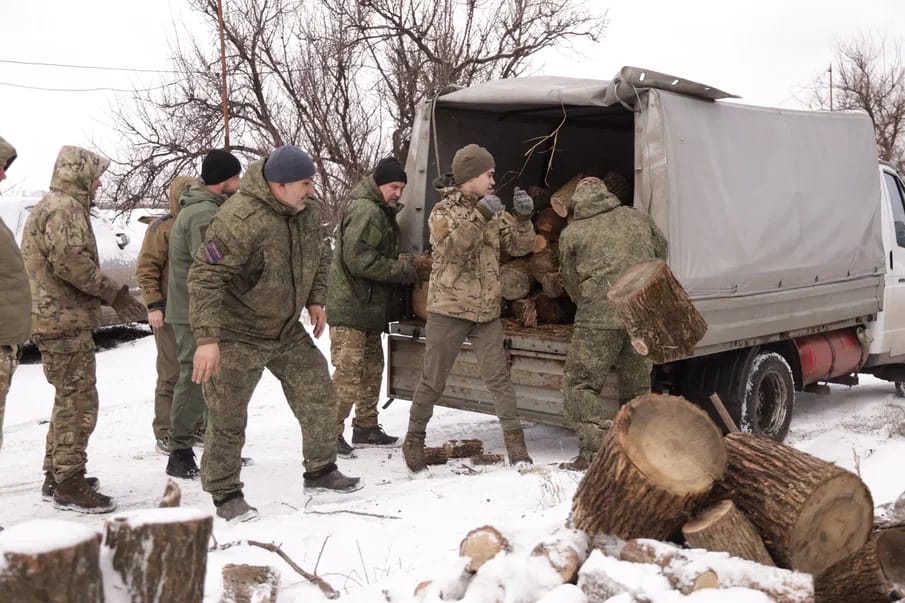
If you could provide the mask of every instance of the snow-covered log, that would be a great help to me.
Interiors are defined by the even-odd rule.
[[[150,603],[196,603],[203,598],[208,546],[212,528],[212,519],[210,515],[194,509],[174,507],[119,513],[105,522],[105,537],[102,545],[105,562],[119,578],[132,600]]]
[[[555,533],[549,538],[535,546],[530,556],[544,558],[559,575],[564,583],[572,582],[576,580],[580,567],[586,560],[588,556],[588,539],[585,533],[575,530],[562,530]]]
[[[461,557],[470,559],[466,569],[473,573],[478,571],[482,565],[500,553],[510,549],[509,541],[504,537],[500,531],[491,526],[484,526],[470,531],[461,542],[459,552]]]
[[[280,580],[280,574],[276,568],[269,566],[256,566],[241,564],[226,564],[222,569],[223,591],[220,603],[275,603],[277,599]]]
[[[0,531],[0,601],[7,602],[39,601],[77,603],[100,603],[105,599],[99,560],[100,534],[83,525],[59,520],[30,520]]]

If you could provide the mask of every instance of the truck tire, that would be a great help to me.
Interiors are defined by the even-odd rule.
[[[793,373],[788,363],[781,355],[774,352],[761,352],[754,357],[747,371],[747,376],[742,380],[743,388],[740,398],[740,409],[729,409],[733,415],[740,418],[739,428],[743,431],[765,436],[781,442],[788,433],[792,417],[795,397]]]

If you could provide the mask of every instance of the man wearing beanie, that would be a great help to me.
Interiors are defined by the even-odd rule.
[[[470,341],[477,358],[484,382],[493,397],[496,412],[499,418],[510,463],[516,465],[532,463],[525,444],[523,430],[516,413],[516,400],[503,345],[504,334],[500,318],[501,289],[499,256],[501,249],[515,258],[533,251],[535,235],[530,218],[534,207],[532,198],[516,186],[513,204],[515,219],[505,213],[503,203],[493,192],[495,168],[494,157],[484,148],[471,143],[455,153],[452,165],[453,186],[441,184],[442,199],[435,205],[429,217],[430,241],[432,247],[433,263],[427,302],[426,343],[421,379],[414,392],[408,429],[403,446],[404,458],[409,469],[416,472],[425,469],[424,447],[427,425],[432,415],[434,404],[444,391],[448,374],[466,338]]]
[[[172,325],[176,342],[178,376],[174,389],[170,410],[169,456],[165,472],[170,476],[186,479],[195,478],[199,472],[192,447],[204,437],[196,431],[196,426],[201,424],[206,409],[201,386],[192,381],[192,364],[196,346],[189,322],[189,299],[187,285],[188,272],[196,252],[213,217],[227,198],[239,189],[241,167],[239,161],[232,153],[222,149],[212,149],[202,160],[201,180],[183,184],[178,196],[178,212],[172,226],[169,239],[169,268],[167,294],[164,317],[167,324]]]
[[[267,158],[249,165],[237,192],[213,218],[189,272],[190,324],[198,345],[194,360],[193,382],[204,384],[204,394],[208,407],[208,421],[201,467],[202,486],[213,497],[217,515],[231,521],[244,521],[258,514],[245,500],[240,479],[241,459],[249,402],[265,367],[280,381],[288,403],[301,426],[305,490],[353,491],[361,488],[360,479],[344,476],[336,467],[335,399],[326,361],[299,320],[302,309],[308,308],[315,338],[323,333],[330,248],[320,235],[322,209],[310,196],[313,191],[314,163],[302,149],[288,145],[275,149]]]
[[[395,443],[399,439],[386,434],[379,424],[377,407],[384,366],[381,333],[387,330],[388,323],[399,318],[392,313],[399,306],[392,301],[399,298],[399,285],[415,282],[415,272],[410,260],[399,260],[399,229],[395,216],[401,207],[398,202],[408,179],[401,163],[389,156],[379,162],[371,175],[360,181],[353,189],[337,230],[334,257],[329,274],[327,306],[330,316],[331,358],[336,369],[333,377],[338,409],[336,420],[337,453],[349,457],[353,450],[343,437],[344,423],[354,405],[352,444],[387,445]]]

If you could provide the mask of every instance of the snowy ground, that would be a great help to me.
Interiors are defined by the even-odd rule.
[[[303,495],[300,433],[275,379],[266,373],[251,402],[245,452],[256,464],[242,470],[247,500],[261,511],[260,520],[234,526],[216,518],[213,531],[219,544],[246,539],[279,543],[298,565],[319,575],[342,592],[343,600],[384,601],[384,589],[397,601],[408,600],[416,583],[456,569],[457,545],[469,529],[490,523],[502,529],[517,552],[530,549],[565,521],[579,475],[556,469],[556,464],[577,454],[577,440],[569,430],[531,424],[525,432],[536,466],[524,475],[503,465],[475,468],[461,461],[429,469],[429,476],[411,479],[398,448],[359,450],[357,459],[338,461],[343,472],[364,478],[366,487],[352,495]],[[166,482],[165,457],[155,452],[151,428],[155,350],[152,338],[144,337],[98,353],[98,369],[101,412],[89,449],[89,474],[100,477],[104,492],[117,497],[120,511],[155,506]],[[829,396],[801,395],[788,442],[800,449],[859,472],[872,491],[876,505],[894,500],[905,488],[905,403],[893,396],[893,385],[864,377],[864,384],[851,390],[835,387]],[[66,519],[100,530],[105,519],[58,511],[40,498],[41,464],[52,393],[37,362],[19,366],[7,403],[3,450],[0,454],[0,525],[8,527],[33,518]],[[205,601],[220,600],[220,569],[224,563],[245,562],[278,566],[282,575],[281,602],[322,600],[321,593],[268,551],[240,546],[210,554]],[[428,445],[454,438],[480,438],[489,452],[503,452],[501,433],[494,417],[438,408],[429,429]],[[381,422],[390,434],[404,435],[409,403],[398,400],[381,413]],[[213,506],[198,481],[182,482],[183,504],[213,513]],[[328,353],[326,336],[318,344]]]

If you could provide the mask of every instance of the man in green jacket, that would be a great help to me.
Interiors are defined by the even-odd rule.
[[[598,178],[586,178],[579,182],[572,200],[574,208],[573,219],[561,235],[559,242],[561,270],[565,288],[577,307],[574,330],[564,368],[563,387],[565,417],[575,426],[579,440],[579,456],[563,468],[582,470],[587,468],[620,406],[637,396],[650,391],[651,360],[634,352],[620,316],[606,299],[610,287],[632,264],[655,258],[666,259],[667,246],[665,238],[649,215],[622,204]],[[618,373],[618,400],[608,399],[601,395],[611,388],[605,388],[612,366]]]
[[[230,198],[214,217],[189,273],[190,324],[198,345],[194,360],[193,381],[204,384],[204,394],[208,407],[208,423],[201,466],[202,486],[213,497],[217,515],[233,522],[254,518],[258,512],[245,501],[240,477],[248,404],[265,367],[280,381],[290,407],[301,426],[305,490],[353,491],[361,488],[360,479],[344,476],[336,467],[335,399],[326,361],[299,320],[303,309],[308,308],[315,338],[321,336],[326,324],[325,304],[330,251],[321,234],[321,207],[309,196],[313,191],[314,162],[300,148],[288,145],[275,149],[267,158],[248,167],[237,194]]]
[[[201,181],[195,181],[184,187],[179,198],[179,211],[171,230],[169,241],[169,270],[165,317],[166,323],[172,325],[175,334],[178,366],[178,376],[174,390],[170,416],[169,455],[166,472],[170,476],[193,480],[199,473],[192,447],[196,440],[195,431],[206,409],[201,386],[192,381],[193,359],[196,349],[196,342],[189,325],[189,300],[187,280],[189,269],[211,221],[223,202],[239,188],[241,166],[234,154],[222,149],[212,149],[202,161]]]
[[[352,191],[337,232],[333,262],[330,269],[327,304],[330,317],[331,357],[336,370],[333,377],[337,400],[337,453],[342,456],[351,456],[353,449],[343,437],[344,423],[354,405],[352,444],[387,445],[395,443],[398,438],[385,433],[379,424],[377,407],[384,365],[381,337],[389,322],[397,318],[391,314],[399,285],[414,283],[415,273],[410,261],[399,260],[399,228],[395,217],[400,208],[398,202],[407,182],[407,176],[401,164],[395,158],[389,157],[380,161],[372,174],[359,182]]]
[[[13,233],[0,219],[0,307],[2,311],[0,315],[0,448],[3,440],[2,431],[6,400],[13,374],[17,366],[19,357],[19,346],[27,340],[31,333],[31,300],[28,280],[20,250]],[[6,172],[17,156],[15,148],[0,136],[0,182],[6,179]]]

